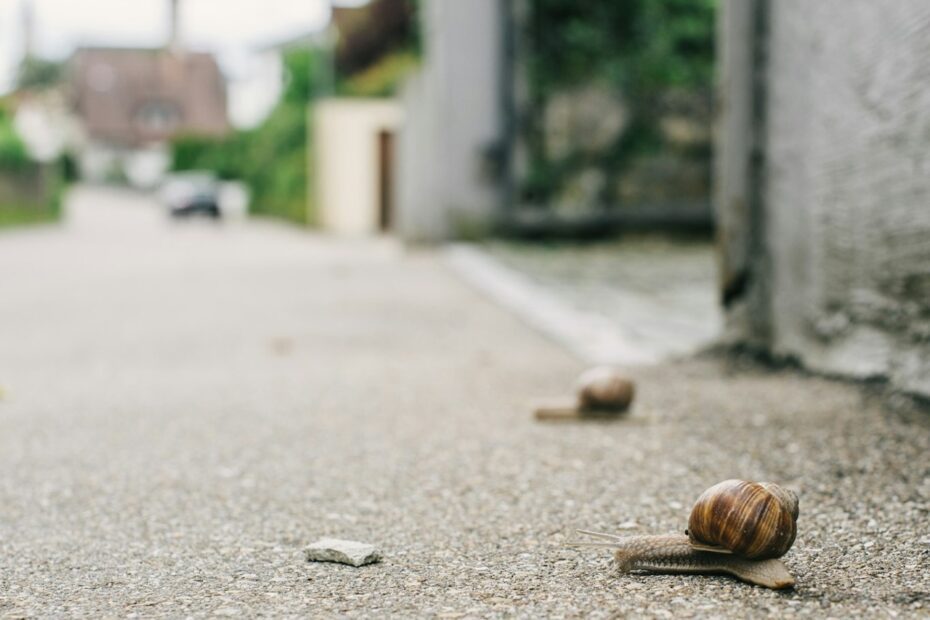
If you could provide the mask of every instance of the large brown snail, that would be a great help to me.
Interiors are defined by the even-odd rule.
[[[634,383],[616,369],[608,366],[599,366],[587,370],[581,374],[575,382],[576,394],[576,405],[547,405],[536,407],[535,417],[540,420],[549,420],[572,419],[586,417],[612,417],[622,414],[629,408],[634,396]]]
[[[779,558],[789,550],[795,538],[798,513],[798,498],[794,493],[773,483],[759,483],[728,479],[708,489],[699,497],[692,510],[686,534],[659,536],[618,536],[580,530],[579,533],[601,539],[602,542],[571,543],[577,546],[602,546],[614,549],[616,562],[623,572],[638,570],[666,573],[726,573],[753,584],[775,589],[791,588],[796,581]]]

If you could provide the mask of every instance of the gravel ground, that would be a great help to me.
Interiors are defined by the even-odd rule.
[[[403,254],[388,243],[338,243],[262,223],[238,227],[170,226],[125,195],[80,191],[66,227],[0,234],[0,388],[0,617],[364,616],[369,617],[836,617],[927,616],[930,611],[930,462],[930,418],[925,411],[887,408],[870,389],[709,357],[631,371],[640,388],[633,414],[619,423],[540,425],[530,420],[531,401],[566,391],[582,365],[460,282],[430,253]],[[575,527],[612,531],[633,520],[642,534],[682,531],[690,504],[706,486],[733,476],[781,481],[800,493],[799,539],[785,560],[799,580],[794,592],[780,593],[744,585],[723,577],[616,575],[607,552],[564,548]],[[302,547],[323,536],[377,543],[385,556],[381,563],[360,568],[304,562]]]

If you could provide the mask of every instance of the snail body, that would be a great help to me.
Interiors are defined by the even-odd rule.
[[[622,571],[640,570],[668,573],[726,573],[752,584],[775,589],[793,587],[794,579],[779,557],[788,551],[795,539],[798,513],[798,498],[793,492],[771,483],[758,483],[736,480],[727,480],[710,488],[700,496],[692,510],[687,533],[683,535],[659,536],[617,536],[580,530],[582,534],[599,538],[600,542],[580,542],[573,545],[608,547],[614,549],[616,562]]]
[[[580,530],[579,533],[602,539],[605,542],[583,543],[573,543],[580,546],[601,546],[613,549],[616,563],[621,572],[646,571],[654,573],[681,574],[727,574],[747,583],[773,589],[785,589],[795,586],[795,580],[783,562],[778,559],[752,560],[733,555],[695,549],[687,535],[631,536],[625,537]]]

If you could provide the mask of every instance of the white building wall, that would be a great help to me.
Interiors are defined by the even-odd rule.
[[[148,190],[154,188],[163,181],[171,166],[171,153],[168,145],[164,143],[135,148],[123,148],[100,142],[88,141],[81,144],[77,150],[78,155],[77,160],[81,178],[92,183],[102,183],[125,179],[134,188]]]
[[[171,166],[172,160],[171,150],[167,144],[158,144],[136,149],[126,153],[123,159],[123,168],[126,178],[133,187],[141,189],[152,189],[162,182]]]
[[[379,193],[380,187],[378,153],[378,136],[382,130],[397,131],[403,116],[400,106],[393,100],[331,99],[320,101],[315,105],[313,115],[313,141],[316,188],[316,198],[320,225],[325,230],[344,235],[364,235],[376,233],[379,229]]]
[[[121,160],[123,152],[106,144],[89,141],[82,144],[78,152],[78,165],[81,178],[92,183],[100,183],[109,179],[116,171],[121,169]]]

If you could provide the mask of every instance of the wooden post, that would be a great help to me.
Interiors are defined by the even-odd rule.
[[[394,171],[393,158],[394,148],[393,132],[389,130],[382,130],[378,133],[379,195],[379,209],[378,220],[380,232],[390,232],[393,226],[393,206],[394,186],[393,181]]]

